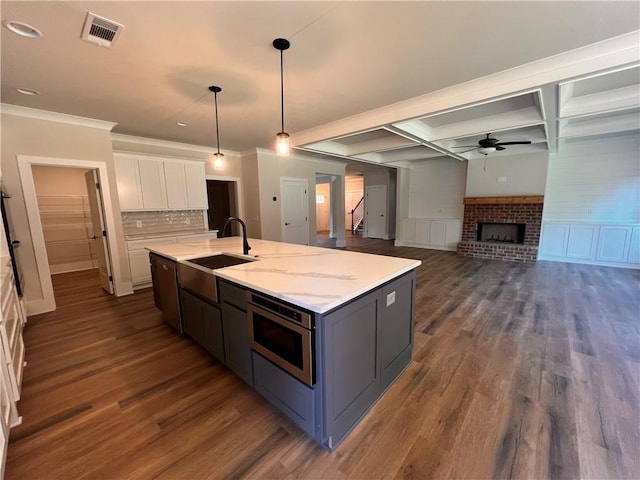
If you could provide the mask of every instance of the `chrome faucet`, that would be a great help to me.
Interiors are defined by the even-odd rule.
[[[229,217],[226,221],[222,229],[222,234],[221,232],[220,237],[224,237],[227,226],[233,221],[239,222],[242,228],[243,242],[243,254],[247,256],[251,248],[248,243],[247,236],[247,230],[244,221],[239,218],[235,217]]]

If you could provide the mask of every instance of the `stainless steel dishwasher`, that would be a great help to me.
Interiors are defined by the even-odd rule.
[[[162,312],[164,320],[175,328],[181,333],[183,332],[180,315],[180,309],[175,262],[161,256],[151,253],[150,258],[154,290],[154,294],[156,305]]]

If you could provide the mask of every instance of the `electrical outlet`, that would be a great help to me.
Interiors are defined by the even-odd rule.
[[[143,225],[142,221],[138,220],[137,222],[136,220],[136,227],[138,228],[142,228],[143,226]]]
[[[187,217],[184,221],[185,224],[188,225],[190,224],[190,219],[188,218]]]
[[[501,176],[497,177],[497,182],[500,183],[506,183],[507,181],[507,177],[505,176]]]
[[[386,306],[388,307],[394,303],[395,303],[396,292],[394,291],[390,293],[389,293],[386,298]]]

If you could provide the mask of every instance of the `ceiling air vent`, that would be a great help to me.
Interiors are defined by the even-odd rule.
[[[82,39],[100,46],[110,48],[117,39],[124,28],[124,25],[123,25],[90,12],[88,12],[82,34]]]

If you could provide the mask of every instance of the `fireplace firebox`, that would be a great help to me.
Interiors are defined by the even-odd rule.
[[[501,243],[524,244],[526,224],[520,223],[477,222],[476,227],[476,241],[496,243]]]

